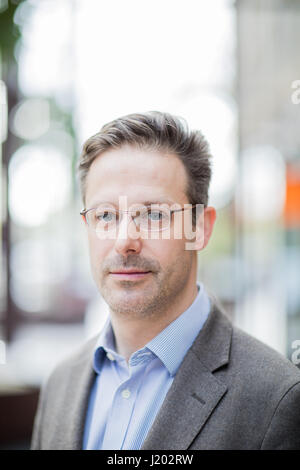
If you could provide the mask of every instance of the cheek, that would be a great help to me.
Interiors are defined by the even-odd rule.
[[[178,263],[186,254],[184,249],[185,245],[185,240],[177,240],[171,239],[169,240],[161,240],[156,242],[158,243],[153,242],[151,247],[149,247],[151,251],[153,256],[158,260],[163,269],[177,262]]]
[[[111,245],[108,241],[102,240],[97,239],[97,237],[90,235],[88,238],[89,254],[90,258],[90,262],[92,269],[93,273],[95,274],[100,271],[99,270],[103,261],[111,246],[109,245]]]

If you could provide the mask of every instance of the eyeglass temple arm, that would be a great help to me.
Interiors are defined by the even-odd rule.
[[[193,204],[191,207],[187,208],[184,208],[186,207],[180,209],[176,209],[170,210],[171,213],[178,212],[186,210],[188,210],[192,209],[197,206],[197,204]]]

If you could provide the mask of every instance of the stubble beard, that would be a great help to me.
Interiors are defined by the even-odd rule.
[[[100,279],[98,287],[105,301],[108,305],[111,311],[115,316],[134,320],[141,319],[161,317],[166,315],[172,305],[176,305],[177,300],[186,286],[190,275],[191,267],[191,260],[184,259],[176,262],[180,264],[180,270],[174,266],[169,267],[165,272],[159,272],[151,273],[152,280],[145,282],[145,288],[141,285],[144,281],[135,283],[131,281],[120,281],[120,288],[114,288],[109,285],[108,274]]]

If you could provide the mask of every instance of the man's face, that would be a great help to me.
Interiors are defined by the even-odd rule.
[[[112,311],[118,314],[128,315],[134,318],[165,311],[166,307],[174,303],[185,287],[190,283],[195,283],[196,269],[196,251],[185,250],[186,238],[176,239],[172,235],[173,222],[171,221],[170,239],[163,239],[160,232],[159,239],[143,238],[142,234],[137,237],[137,231],[133,221],[128,215],[124,214],[114,239],[100,239],[96,232],[87,227],[92,274],[98,288]],[[87,209],[96,207],[103,202],[115,205],[116,209],[122,209],[119,205],[119,196],[127,196],[127,210],[133,204],[158,203],[179,203],[182,207],[189,202],[184,190],[187,182],[186,169],[178,157],[156,151],[137,148],[126,145],[118,149],[112,149],[98,156],[93,162],[87,175],[86,204]],[[130,268],[134,268],[145,273],[138,275],[121,275],[115,273]]]

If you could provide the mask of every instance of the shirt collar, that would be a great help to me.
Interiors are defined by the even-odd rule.
[[[112,356],[117,356],[117,353],[115,351],[115,344],[114,335],[110,319],[110,317],[108,317],[101,332],[98,340],[96,346],[94,357],[94,363],[93,361],[94,370],[98,373],[100,372],[102,360],[105,353],[114,355]]]
[[[175,375],[186,353],[191,346],[202,327],[208,316],[210,308],[210,303],[209,298],[204,289],[202,283],[197,283],[198,293],[195,299],[188,309],[172,322],[145,346],[159,357],[167,368],[171,376]]]
[[[210,301],[202,283],[197,283],[198,293],[194,301],[186,310],[140,350],[140,352],[146,350],[150,351],[159,358],[168,370],[171,376],[175,375],[187,351],[191,346],[206,320],[208,316],[210,308]],[[125,359],[115,351],[115,345],[113,329],[109,318],[108,318],[100,335],[96,347],[94,358],[94,368],[96,372],[100,373],[101,364],[104,354],[111,354],[115,358],[121,360]]]

